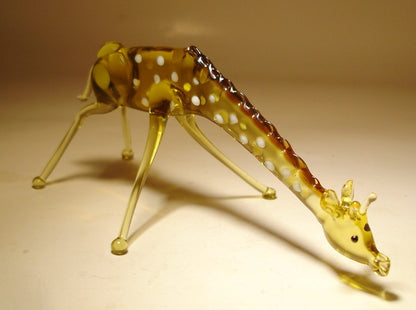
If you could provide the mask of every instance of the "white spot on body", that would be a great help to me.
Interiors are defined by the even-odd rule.
[[[294,190],[295,191],[299,193],[302,191],[301,187],[299,183],[293,183],[292,187]]]
[[[248,143],[248,138],[244,135],[240,135],[239,139],[242,144],[244,145]]]
[[[198,106],[200,105],[200,100],[198,96],[194,95],[193,97],[192,95],[191,101],[193,105]]]
[[[260,137],[259,136],[256,140],[256,142],[257,146],[261,148],[265,148],[266,145],[264,139]]]
[[[134,86],[138,86],[140,83],[140,81],[138,79],[134,78],[133,81]]]
[[[224,124],[224,120],[222,116],[219,114],[215,114],[214,117],[214,121],[219,124]]]
[[[214,94],[210,94],[208,98],[211,103],[215,103],[216,102],[216,98]]]
[[[157,74],[155,74],[154,77],[154,81],[157,85],[160,81],[160,76]]]
[[[282,168],[280,171],[280,172],[284,178],[286,178],[290,176],[291,174],[290,170],[287,168]]]
[[[274,171],[275,169],[275,168],[274,164],[270,161],[266,160],[264,163],[265,167],[271,171]]]
[[[238,119],[237,116],[233,113],[231,113],[229,117],[230,123],[231,124],[236,124],[238,123]]]
[[[199,83],[198,79],[194,77],[193,80],[194,85],[199,85]]]
[[[146,98],[142,98],[141,101],[142,105],[146,107],[150,106],[149,105],[149,100]]]
[[[158,56],[156,60],[156,61],[159,66],[163,66],[165,62],[164,57],[162,56]]]
[[[176,71],[172,72],[171,76],[171,80],[174,82],[178,82],[179,78],[177,73],[175,72]]]
[[[135,58],[135,62],[137,63],[141,63],[142,61],[142,56],[140,54],[136,54]]]

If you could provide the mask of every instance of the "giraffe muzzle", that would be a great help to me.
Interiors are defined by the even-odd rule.
[[[377,255],[375,255],[371,262],[371,266],[374,272],[381,276],[387,276],[389,272],[390,266],[390,259],[385,255],[381,253],[377,253]]]

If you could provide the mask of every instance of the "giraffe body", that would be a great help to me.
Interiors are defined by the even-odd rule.
[[[150,114],[149,134],[143,158],[137,175],[119,236],[112,242],[112,251],[116,254],[125,254],[127,250],[127,236],[132,216],[141,190],[165,129],[166,120],[170,117],[175,117],[194,139],[213,155],[236,173],[244,180],[262,193],[264,198],[275,198],[274,190],[256,181],[236,166],[218,150],[212,144],[199,129],[194,120],[195,114],[204,117],[220,126],[251,153],[295,194],[313,213],[321,224],[328,240],[333,247],[346,256],[359,262],[367,264],[380,275],[387,275],[390,265],[389,259],[377,250],[367,220],[367,207],[374,197],[362,206],[359,202],[353,200],[352,181],[348,181],[344,186],[340,203],[334,191],[325,189],[311,173],[305,163],[293,150],[289,142],[278,134],[276,129],[249,101],[246,96],[218,71],[209,59],[193,46],[184,49],[166,48],[140,47],[127,48],[116,42],[108,42],[98,51],[97,60],[91,69],[90,78],[86,89],[80,99],[85,100],[93,89],[97,102],[82,109],[67,134],[41,175],[33,180],[33,188],[40,188],[44,186],[47,178],[59,160],[83,119],[92,114],[107,113],[120,106],[124,123],[126,147],[122,157],[128,159],[132,157],[131,145],[125,113],[125,107],[137,109]]]
[[[264,118],[260,112],[251,104],[246,96],[235,88],[231,81],[222,76],[207,57],[202,54],[196,47],[192,46],[184,49],[156,48],[128,48],[122,47],[116,51],[100,58],[93,68],[93,81],[106,81],[92,84],[98,101],[124,106],[166,116],[181,116],[187,114],[200,115],[218,124],[239,142],[271,171],[275,174],[295,193],[306,199],[311,191],[324,192],[325,190],[316,178],[312,176],[304,161],[294,152],[289,142],[280,136],[274,126]]]

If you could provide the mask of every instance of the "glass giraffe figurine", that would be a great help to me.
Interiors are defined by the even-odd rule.
[[[196,114],[212,121],[222,128],[251,153],[304,203],[316,217],[322,226],[328,241],[337,251],[354,260],[369,265],[373,271],[382,276],[386,276],[389,272],[390,264],[389,258],[377,250],[367,218],[367,208],[377,198],[373,192],[363,204],[353,200],[353,181],[347,181],[341,190],[341,201],[333,189],[325,189],[311,173],[304,161],[296,154],[287,140],[280,136],[275,127],[260,114],[243,93],[237,90],[231,81],[225,78],[214,66],[211,61],[194,46],[178,49],[171,48],[137,47],[128,48],[116,42],[108,42],[98,51],[97,60],[91,69],[86,88],[79,100],[87,100],[93,90],[97,101],[88,105],[79,111],[72,125],[41,174],[34,179],[32,185],[36,189],[42,188],[85,118],[91,115],[107,113],[120,107],[122,120],[125,146],[121,156],[127,160],[133,157],[130,134],[126,113],[126,106],[149,113],[150,118],[148,135],[143,157],[136,177],[118,237],[111,243],[112,253],[119,255],[127,253],[128,247],[128,234],[133,214],[142,188],[161,141],[168,118],[173,116],[194,139],[210,153],[263,195],[264,199],[275,199],[275,190],[258,182],[238,167],[215,147],[200,130],[195,120]]]

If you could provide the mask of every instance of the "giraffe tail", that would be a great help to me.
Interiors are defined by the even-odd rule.
[[[84,90],[83,93],[77,96],[77,99],[81,101],[85,101],[89,99],[90,96],[92,91],[91,79],[92,69],[94,68],[91,68],[89,72],[89,73],[86,85]]]

